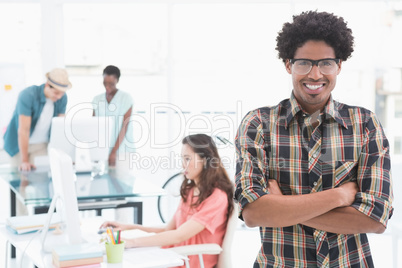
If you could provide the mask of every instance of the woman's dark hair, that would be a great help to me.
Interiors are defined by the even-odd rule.
[[[115,66],[111,65],[107,66],[103,71],[103,75],[114,75],[117,79],[118,81],[119,79],[121,74],[119,68]]]
[[[293,59],[297,49],[301,47],[308,41],[312,40],[319,41],[323,41],[334,49],[336,58],[346,61],[351,55],[354,50],[354,39],[351,29],[347,27],[347,24],[342,17],[338,17],[333,14],[325,12],[307,11],[309,12],[304,12],[299,15],[293,16],[293,22],[284,24],[276,39],[277,43],[278,57],[284,61],[285,63],[287,59]]]
[[[234,187],[223,165],[214,141],[210,136],[203,134],[196,134],[185,137],[182,141],[182,145],[188,144],[195,153],[199,155],[204,161],[204,167],[201,173],[198,186],[200,193],[197,201],[191,205],[196,206],[200,205],[203,201],[211,195],[215,188],[221,189],[223,191],[227,194],[228,204],[228,217],[230,216],[233,210],[233,195]],[[194,181],[185,179],[182,184],[180,190],[181,197],[186,201],[189,190],[195,186]]]

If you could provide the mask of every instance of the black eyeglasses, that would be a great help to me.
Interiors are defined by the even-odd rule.
[[[322,74],[326,75],[335,74],[339,67],[338,65],[340,61],[340,59],[327,58],[325,59],[316,60],[304,59],[290,59],[290,63],[293,64],[293,69],[295,73],[301,75],[305,75],[309,73],[314,65],[316,65]]]

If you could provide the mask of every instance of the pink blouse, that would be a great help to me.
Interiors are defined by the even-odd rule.
[[[196,244],[215,243],[222,245],[223,237],[226,232],[228,200],[225,192],[217,188],[216,187],[212,194],[197,207],[193,208],[190,205],[196,201],[198,197],[193,196],[193,189],[190,190],[188,196],[187,201],[185,204],[182,199],[174,216],[176,224],[176,228],[191,219],[196,221],[204,225],[205,229],[196,235],[185,241],[174,246],[192,245]],[[204,264],[206,268],[213,268],[217,263],[218,259],[218,255],[203,255]],[[189,256],[190,267],[195,268],[200,267],[198,256]]]

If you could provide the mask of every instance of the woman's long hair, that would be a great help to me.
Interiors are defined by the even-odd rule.
[[[230,216],[233,210],[233,195],[234,187],[223,165],[214,141],[210,136],[203,134],[193,134],[185,137],[182,141],[182,145],[188,144],[195,153],[199,155],[204,161],[204,167],[200,175],[199,181],[197,186],[200,192],[198,199],[192,206],[198,206],[207,198],[211,195],[215,188],[221,189],[223,191],[227,194],[228,202],[228,211],[227,218]],[[195,181],[185,179],[182,184],[180,190],[181,196],[186,203],[189,190],[195,186]]]

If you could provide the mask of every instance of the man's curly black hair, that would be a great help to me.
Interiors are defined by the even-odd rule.
[[[291,59],[294,57],[296,50],[310,40],[321,41],[325,42],[334,49],[336,58],[346,61],[351,55],[354,50],[354,39],[351,29],[347,27],[347,24],[342,17],[338,17],[331,13],[313,11],[309,11],[293,16],[293,22],[284,24],[276,39],[277,43],[278,57],[286,63],[286,59]]]

